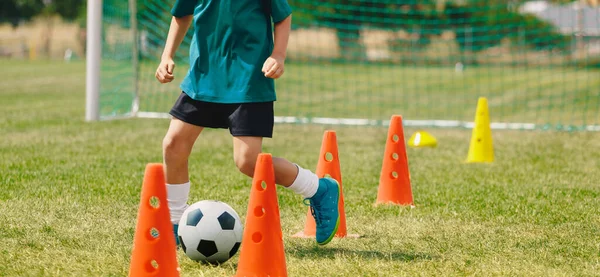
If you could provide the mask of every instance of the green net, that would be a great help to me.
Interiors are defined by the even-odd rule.
[[[492,121],[498,123],[528,123],[513,125],[528,128],[575,130],[600,130],[600,34],[600,9],[575,3],[550,4],[540,7],[514,4],[522,1],[488,1],[474,0],[457,2],[404,0],[289,0],[294,12],[285,75],[276,82],[277,93],[276,114],[282,121],[375,124],[400,113],[406,121],[424,125],[462,126],[459,122],[469,122],[473,120],[478,97],[487,97]],[[104,0],[104,38],[102,68],[101,112],[104,117],[124,115],[153,116],[166,113],[180,93],[178,85],[187,71],[187,53],[191,36],[191,31],[178,52],[175,83],[161,85],[154,78],[154,72],[159,60],[169,27],[171,0],[137,0],[137,30],[139,45],[137,75],[132,64],[132,41],[131,22],[126,2],[114,0]]]

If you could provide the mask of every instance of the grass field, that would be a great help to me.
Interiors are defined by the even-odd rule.
[[[345,128],[337,128],[349,233],[364,235],[359,239],[334,239],[328,246],[318,247],[314,241],[295,239],[290,236],[303,228],[306,210],[299,197],[281,187],[278,191],[289,276],[600,276],[600,134],[588,132],[573,133],[498,131],[493,133],[497,162],[486,165],[461,163],[467,156],[470,130],[430,130],[440,141],[437,149],[407,149],[416,208],[392,207],[374,207],[386,133],[384,128]],[[0,100],[0,276],[127,276],[144,167],[147,162],[161,162],[161,141],[168,125],[168,120],[134,119],[84,123],[85,66],[81,63],[68,64],[44,62],[30,63],[5,61],[1,70]],[[199,139],[190,161],[193,186],[190,201],[217,199],[232,204],[244,221],[251,180],[236,171],[232,161],[230,137],[226,131],[208,130]],[[324,126],[276,125],[275,139],[266,140],[265,151],[288,158],[308,168],[315,168]],[[195,264],[179,252],[182,276],[230,276],[234,274],[238,256],[218,268]],[[416,130],[406,129],[407,136]]]

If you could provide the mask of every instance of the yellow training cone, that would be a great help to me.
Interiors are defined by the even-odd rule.
[[[427,132],[423,131],[417,131],[417,132],[413,134],[410,138],[408,142],[408,145],[412,147],[436,147],[437,145],[437,139]]]
[[[486,162],[491,163],[494,159],[494,153],[491,133],[489,112],[487,99],[483,97],[479,97],[477,106],[474,125],[467,159],[466,163],[484,163]]]

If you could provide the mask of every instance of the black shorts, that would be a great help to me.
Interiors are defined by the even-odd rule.
[[[191,98],[185,93],[181,93],[170,112],[172,116],[187,123],[198,126],[209,128],[216,128],[229,129],[231,134],[234,136],[272,137],[274,122],[274,117],[273,102],[244,103],[238,104],[230,104],[214,103],[195,100]]]

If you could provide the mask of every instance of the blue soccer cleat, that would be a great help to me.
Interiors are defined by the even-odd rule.
[[[319,181],[319,186],[315,195],[311,198],[304,199],[309,201],[310,208],[316,224],[316,240],[319,245],[324,245],[330,242],[335,235],[338,229],[340,220],[339,217],[339,210],[338,205],[340,197],[340,190],[338,182],[334,179],[330,178],[321,178]]]
[[[177,248],[180,244],[178,234],[178,224],[173,224],[173,228],[175,241]]]

